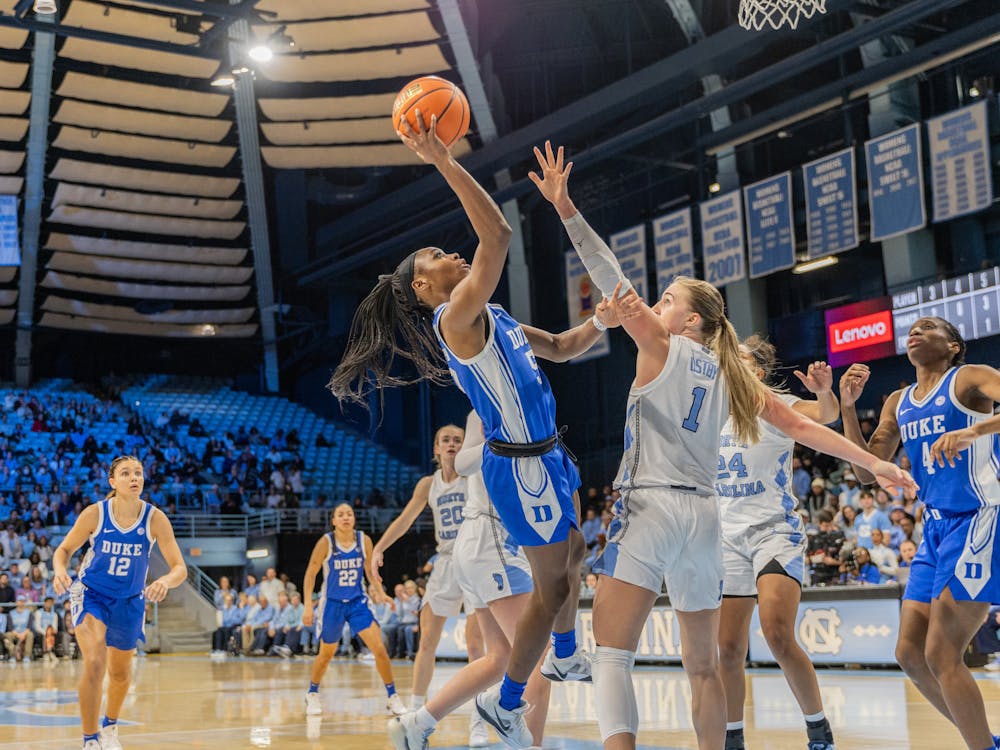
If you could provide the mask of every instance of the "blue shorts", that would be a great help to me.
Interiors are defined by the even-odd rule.
[[[126,599],[108,596],[88,587],[78,580],[70,587],[71,615],[75,626],[79,626],[88,613],[106,626],[105,642],[107,646],[124,651],[135,649],[139,640],[145,641],[144,631],[145,601],[143,593]]]
[[[344,622],[349,624],[352,634],[356,635],[365,630],[376,622],[369,606],[369,601],[367,597],[361,597],[349,601],[327,600],[316,628],[320,634],[320,640],[327,644],[335,644],[341,640]]]
[[[991,506],[979,510],[960,514],[947,513],[928,507],[924,513],[924,535],[912,564],[903,599],[927,603],[939,597],[947,586],[955,600],[991,603],[1000,602],[1000,535],[998,531],[999,506]]]
[[[580,485],[579,471],[559,444],[553,450],[541,456],[515,459],[497,456],[484,447],[483,456],[483,478],[493,504],[503,524],[516,542],[523,546],[538,546],[567,540],[570,528],[579,529],[573,501],[574,493]]]

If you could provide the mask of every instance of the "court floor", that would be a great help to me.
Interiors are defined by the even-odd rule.
[[[119,730],[125,748],[211,748],[215,750],[262,747],[287,749],[385,750],[391,747],[385,737],[384,691],[371,664],[335,659],[325,678],[321,693],[327,714],[306,720],[302,698],[308,682],[309,660],[234,659],[216,663],[206,656],[169,655],[136,660],[133,685],[121,719],[133,722]],[[839,750],[957,750],[962,746],[958,735],[897,672],[820,671],[820,679],[827,713],[835,730]],[[67,750],[80,747],[75,686],[81,663],[33,664],[0,663],[0,749]],[[663,748],[696,748],[690,724],[690,697],[687,682],[679,668],[638,668],[635,675],[641,722],[640,746]],[[748,675],[747,746],[752,750],[802,750],[805,745],[802,718],[779,671],[757,670]],[[592,686],[574,683],[553,688],[545,746],[570,750],[597,750],[599,746]],[[468,707],[443,722],[431,740],[432,747],[463,748],[467,741]],[[1000,730],[1000,675],[976,671],[986,699],[988,712]],[[395,676],[406,698],[412,671],[409,662],[394,662]],[[455,664],[439,664],[433,683],[439,685],[458,669]]]

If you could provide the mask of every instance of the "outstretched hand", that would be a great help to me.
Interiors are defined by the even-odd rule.
[[[420,109],[415,109],[415,115],[417,126],[415,130],[404,116],[400,122],[400,129],[397,133],[404,144],[418,155],[425,162],[437,166],[451,158],[448,149],[436,134],[437,120],[435,115],[431,116],[429,126],[425,126],[425,122]]]
[[[860,396],[870,376],[870,370],[867,365],[855,363],[851,365],[841,378],[840,383],[840,400],[842,406],[852,406]]]
[[[833,378],[833,370],[825,361],[816,361],[809,365],[805,374],[796,369],[793,373],[811,393],[815,394],[828,393],[832,390]]]
[[[613,310],[610,299],[605,296],[598,304],[595,309],[595,315],[602,324],[609,329],[617,327],[621,325],[617,312],[617,306]],[[620,281],[613,291],[612,298],[617,299],[620,293],[622,284]]]
[[[554,154],[550,141],[545,141],[545,154],[536,146],[533,150],[541,170],[541,175],[533,171],[528,172],[528,177],[536,186],[544,197],[558,209],[572,207],[568,192],[568,179],[573,166],[573,162],[564,163],[564,150],[561,145]]]
[[[893,493],[898,489],[904,492],[915,492],[920,488],[908,472],[888,461],[878,460],[868,469],[875,477],[878,484]]]
[[[645,303],[639,296],[633,286],[626,293],[620,296],[621,281],[616,286],[611,299],[604,299],[600,305],[605,305],[607,312],[606,314],[621,323],[627,320],[640,316]]]

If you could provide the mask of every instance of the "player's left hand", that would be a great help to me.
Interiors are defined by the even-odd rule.
[[[161,579],[157,579],[149,584],[145,590],[145,598],[150,602],[156,603],[164,600],[168,592],[169,588]]]
[[[929,449],[929,454],[932,461],[943,468],[946,460],[950,466],[954,468],[956,460],[962,460],[960,453],[968,448],[973,443],[977,436],[971,428],[966,428],[946,433],[937,439]]]
[[[624,295],[619,296],[620,292],[621,284],[620,281],[612,294],[612,298],[605,301],[610,312],[620,322],[640,316],[645,303],[638,295],[634,288],[630,288]]]
[[[811,393],[816,394],[827,393],[832,391],[833,379],[833,370],[825,361],[815,361],[809,365],[805,374],[796,369],[793,373]]]
[[[915,492],[920,487],[909,473],[893,463],[882,460],[877,460],[868,469],[874,476],[879,485],[893,493],[898,487],[904,491],[909,490]]]
[[[416,108],[415,113],[417,129],[413,129],[406,118],[401,118],[398,134],[404,144],[413,151],[425,162],[437,166],[451,158],[448,149],[436,134],[437,120],[436,116],[432,115],[428,124],[426,124],[420,110]]]
[[[544,155],[538,147],[534,147],[533,151],[541,169],[541,176],[532,170],[528,174],[529,178],[549,202],[556,206],[569,199],[568,190],[568,179],[573,165],[572,161],[564,164],[564,149],[561,145],[554,154],[550,141],[546,141]]]
[[[598,304],[595,309],[595,315],[600,322],[609,329],[617,327],[621,325],[617,312],[617,308],[612,309],[609,298],[604,297]],[[612,296],[617,299],[622,285],[620,281],[616,286]]]

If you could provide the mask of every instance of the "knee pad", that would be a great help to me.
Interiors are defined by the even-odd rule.
[[[636,699],[631,674],[635,660],[635,652],[602,646],[597,646],[592,656],[593,682],[599,727],[603,741],[616,734],[623,733],[637,734],[639,724]]]

